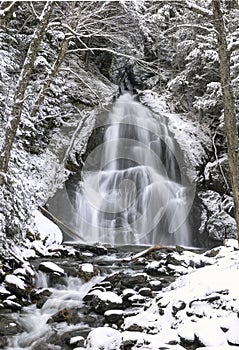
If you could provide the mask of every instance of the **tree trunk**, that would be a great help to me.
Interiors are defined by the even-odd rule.
[[[13,144],[21,118],[24,101],[26,90],[28,86],[30,78],[34,65],[35,60],[38,53],[41,42],[50,19],[54,6],[54,2],[48,1],[45,5],[40,18],[40,22],[37,27],[35,31],[26,56],[18,81],[14,98],[14,100],[10,118],[10,120],[6,129],[4,142],[0,151],[0,186],[4,183],[9,164],[10,156]]]
[[[51,84],[54,78],[57,74],[61,66],[68,49],[72,33],[71,35],[70,31],[69,33],[65,34],[65,37],[62,43],[60,50],[51,70],[45,80],[43,86],[40,91],[34,105],[34,107],[31,113],[31,118],[35,117],[38,112],[41,105],[43,104],[45,97],[49,90]],[[71,16],[70,12],[74,11],[75,6],[75,2],[72,2],[71,4],[70,11],[66,14],[69,19]],[[75,25],[75,19],[71,21],[70,26],[74,29]],[[72,13],[72,19],[73,17],[74,19],[74,14]]]
[[[239,239],[239,146],[237,126],[237,121],[235,109],[235,105],[231,81],[230,70],[230,55],[228,51],[228,47],[226,37],[226,31],[223,19],[223,15],[221,11],[220,0],[213,0],[212,3],[213,8],[213,12],[214,26],[217,32],[218,50],[220,65],[220,72],[222,91],[223,97],[224,115],[225,129],[227,141],[229,166],[235,211],[235,217],[237,225],[238,235]]]

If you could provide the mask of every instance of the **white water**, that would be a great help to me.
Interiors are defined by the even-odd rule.
[[[52,315],[65,308],[81,307],[83,304],[83,298],[91,288],[92,286],[102,280],[102,277],[96,277],[87,283],[75,277],[68,277],[67,280],[68,283],[66,288],[58,289],[48,288],[52,293],[40,310],[34,305],[24,308],[24,313],[15,316],[16,321],[25,331],[9,339],[9,344],[6,350],[34,350],[38,348],[38,345],[42,350],[44,344],[48,345],[48,340],[50,336],[57,332],[58,336],[65,333],[67,329],[72,330],[82,329],[82,324],[68,326],[65,321],[58,323],[53,330],[51,324],[46,323]],[[48,284],[46,274],[39,272],[37,278],[36,287],[41,288],[47,288]],[[58,346],[51,345],[51,350],[59,350]]]
[[[104,138],[104,142],[88,156],[82,174],[82,182],[80,182],[76,196],[76,214],[74,223],[76,230],[88,243],[95,242],[118,244],[153,244],[158,243],[170,245],[180,244],[187,246],[192,246],[191,234],[188,227],[187,218],[189,207],[186,195],[186,188],[180,184],[180,164],[176,160],[178,151],[175,147],[175,142],[169,134],[163,115],[160,122],[155,120],[150,110],[135,100],[131,94],[125,94],[116,101],[110,114]],[[96,167],[100,162],[100,166]]]

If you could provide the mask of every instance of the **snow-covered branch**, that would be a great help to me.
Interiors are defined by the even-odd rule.
[[[5,16],[7,12],[11,9],[16,2],[17,1],[12,1],[9,6],[3,9],[0,9],[0,16],[3,17]]]
[[[228,45],[228,51],[230,55],[231,55],[233,51],[239,50],[239,40],[234,42],[233,42]]]
[[[213,17],[213,15],[212,11],[209,10],[203,7],[196,5],[194,2],[187,0],[182,1],[184,2],[187,8],[196,13],[206,17],[211,18]]]
[[[195,24],[184,24],[180,25],[176,25],[168,29],[163,33],[166,34],[170,34],[175,32],[180,29],[195,29],[203,31],[208,33],[209,34],[213,32],[214,31],[215,33],[215,29],[214,28],[210,28],[203,26]]]
[[[194,2],[187,0],[171,0],[173,1],[165,0],[158,0],[160,4],[161,3],[169,4],[181,7],[185,7],[193,12],[197,13],[198,14],[211,19],[213,18],[213,14],[212,11],[209,10],[194,3]]]

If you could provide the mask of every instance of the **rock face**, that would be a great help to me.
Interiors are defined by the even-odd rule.
[[[206,246],[210,245],[214,246],[220,242],[222,243],[224,239],[235,239],[237,236],[237,231],[236,224],[235,220],[232,215],[233,213],[233,202],[231,197],[225,195],[223,196],[216,192],[211,190],[206,191],[198,193],[202,203],[201,225],[199,231],[199,236],[203,237],[207,239]]]

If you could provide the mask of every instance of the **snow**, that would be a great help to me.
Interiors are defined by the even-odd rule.
[[[103,292],[99,290],[96,289],[89,293],[90,294],[96,295],[98,297],[103,301],[107,301],[112,303],[121,304],[123,303],[122,298],[115,293],[113,292]]]
[[[98,327],[89,333],[89,334],[86,341],[87,347],[85,348],[92,350],[102,350],[100,349],[109,350],[119,350],[121,345],[122,336],[120,332],[112,328],[108,327]]]
[[[62,275],[64,274],[64,270],[54,263],[52,262],[45,262],[41,263],[41,265],[46,267],[48,269],[54,272],[59,273]]]
[[[219,326],[219,325],[215,323],[215,319],[200,319],[195,327],[195,334],[199,340],[201,344],[203,344],[206,346],[218,346],[227,345],[226,339],[226,335]]]
[[[172,284],[155,294],[155,298],[138,308],[138,312],[132,315],[125,313],[121,334],[123,344],[135,344],[131,349],[147,349],[156,350],[162,347],[173,350],[186,349],[179,345],[180,339],[193,343],[196,337],[201,345],[196,349],[213,350],[232,350],[236,348],[232,344],[239,344],[239,320],[237,315],[239,311],[239,293],[238,289],[239,271],[239,252],[236,248],[233,240],[229,246],[214,248],[211,256],[210,251],[203,254],[197,254],[193,252],[185,251],[180,254],[172,254],[187,267],[193,265],[186,274],[177,278]],[[136,292],[130,289],[124,289],[123,296],[129,292]],[[115,310],[108,310],[107,315],[114,314]],[[100,296],[107,295],[103,292],[97,291]],[[91,333],[91,340],[94,345],[93,339],[94,333]],[[87,349],[94,349],[90,347],[89,342]],[[117,332],[117,339],[121,336]],[[99,349],[98,342],[95,348]],[[119,310],[120,315],[123,310]],[[164,310],[163,314],[160,310]]]
[[[88,263],[85,263],[81,265],[82,272],[83,271],[87,273],[92,273],[94,272],[94,268],[92,264]]]
[[[35,222],[36,227],[38,232],[39,232],[41,240],[44,240],[46,245],[47,246],[52,244],[55,243],[61,244],[63,239],[63,236],[61,231],[58,226],[51,221],[42,214],[39,210],[35,210],[34,212]]]
[[[24,290],[25,290],[26,286],[23,280],[20,278],[14,275],[10,274],[8,275],[6,275],[5,280],[6,283],[14,285],[18,288]]]
[[[76,337],[72,337],[70,340],[70,344],[74,344],[78,342],[79,341],[83,340],[85,339],[81,336],[74,336]]]

